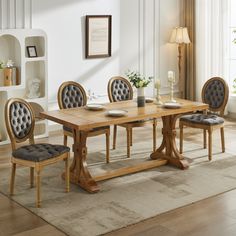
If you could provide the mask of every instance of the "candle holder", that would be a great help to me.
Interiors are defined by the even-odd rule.
[[[175,75],[173,71],[168,71],[168,80],[170,84],[170,101],[168,102],[175,103],[176,103],[176,100],[174,98],[174,87],[175,79]]]
[[[161,84],[160,79],[156,79],[154,85],[155,90],[156,88],[156,101],[155,99],[154,104],[158,105],[162,105],[163,104],[161,100],[160,91]]]
[[[160,88],[156,88],[156,99],[154,103],[154,104],[159,105],[163,105],[163,101],[162,103],[160,93]]]
[[[176,100],[174,98],[174,81],[169,79],[170,85],[170,101],[168,102],[176,103]]]

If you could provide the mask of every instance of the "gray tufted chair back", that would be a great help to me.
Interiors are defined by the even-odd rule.
[[[29,103],[28,103],[22,99],[17,98],[13,98],[8,100],[5,106],[5,120],[8,133],[10,138],[12,142],[22,142],[29,138],[31,139],[31,143],[33,143],[33,132],[35,123],[34,114],[33,110]]]
[[[115,102],[128,100],[132,100],[133,98],[133,90],[131,85],[129,81],[122,77],[118,77],[118,76],[116,77],[112,77],[109,82],[108,85],[108,94],[110,102]]]
[[[221,116],[222,115],[223,115],[226,104],[227,104],[229,93],[228,85],[227,84],[222,78],[218,77],[214,77],[210,79],[204,84],[204,86],[202,90],[202,101],[205,103],[209,104],[209,110],[213,112],[219,112]]]
[[[84,89],[79,83],[72,81],[67,81],[69,82],[64,82],[60,87],[58,91],[58,102],[60,109],[74,108],[78,107],[85,106],[87,102],[87,98],[86,93]]]

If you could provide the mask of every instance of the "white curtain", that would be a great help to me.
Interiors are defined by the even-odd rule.
[[[228,27],[229,9],[228,5],[230,0],[196,0],[196,97],[199,102],[201,99],[201,92],[203,84],[210,78],[215,76],[219,76],[223,78],[229,83],[228,50]]]

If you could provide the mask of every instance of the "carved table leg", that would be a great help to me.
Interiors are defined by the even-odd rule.
[[[88,134],[86,131],[82,131],[74,130],[74,143],[73,148],[74,154],[74,158],[70,168],[70,182],[78,185],[82,188],[91,193],[94,193],[99,191],[100,190],[97,184],[93,178],[92,177],[88,169],[86,159],[87,155],[87,151],[86,142]]]
[[[188,162],[179,152],[177,148],[175,140],[176,138],[176,133],[175,126],[177,118],[177,115],[172,115],[168,116],[162,117],[163,127],[162,131],[163,137],[162,143],[160,147],[154,152],[150,155],[151,159],[157,159],[161,158],[167,160],[169,164],[173,165],[181,169],[185,169],[189,167],[189,163]]]

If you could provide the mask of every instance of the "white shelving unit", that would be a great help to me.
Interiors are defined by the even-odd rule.
[[[0,145],[9,143],[9,140],[5,126],[4,109],[5,104],[8,99],[14,97],[22,98],[31,103],[36,114],[37,115],[40,111],[48,109],[47,73],[47,39],[46,35],[42,30],[34,29],[14,29],[10,30],[0,30],[0,60],[5,62],[9,59],[13,61],[15,66],[17,67],[19,79],[17,85],[8,86],[4,86],[4,79],[2,71],[0,69]],[[29,80],[35,78],[40,79],[40,97],[32,99],[27,98],[28,90],[28,84]],[[48,134],[48,125],[46,120],[36,119],[35,134],[36,138],[46,137]],[[27,51],[27,46],[35,46],[37,51],[37,57],[29,57]]]

